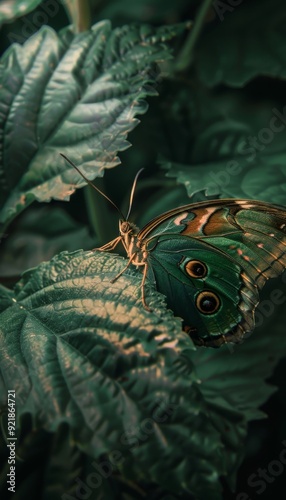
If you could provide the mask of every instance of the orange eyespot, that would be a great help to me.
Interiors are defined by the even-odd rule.
[[[189,260],[185,265],[185,270],[188,275],[193,278],[204,278],[207,274],[207,269],[206,265],[202,262],[198,260]]]
[[[220,306],[220,300],[218,296],[214,293],[210,291],[203,291],[198,294],[196,298],[196,306],[201,313],[206,314],[212,314],[218,311],[218,310]]]

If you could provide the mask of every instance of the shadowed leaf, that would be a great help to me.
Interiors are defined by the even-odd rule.
[[[214,0],[212,7],[213,11],[214,23],[208,29],[204,36],[199,41],[196,53],[196,64],[199,76],[204,83],[208,86],[223,84],[240,87],[244,85],[250,80],[260,75],[282,78],[286,78],[285,62],[286,64],[284,27],[286,19],[285,5],[283,0],[276,0],[272,2],[265,0],[257,0],[249,2],[230,2]]]

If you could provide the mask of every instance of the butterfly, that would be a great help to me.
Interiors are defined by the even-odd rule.
[[[104,251],[112,251],[121,242],[129,259],[126,266],[112,281],[116,281],[131,264],[142,269],[143,274],[141,283],[142,301],[145,308],[149,309],[145,296],[145,285],[147,280],[153,280],[158,291],[165,295],[168,307],[183,320],[183,328],[197,345],[216,347],[229,342],[239,343],[244,339],[245,335],[253,330],[255,325],[254,313],[259,301],[259,293],[267,280],[281,274],[286,268],[286,208],[258,201],[233,199],[216,199],[185,205],[166,212],[154,218],[140,230],[128,220],[132,204],[137,178],[141,171],[136,175],[131,192],[128,214],[125,218],[118,208],[108,197],[92,184],[68,158],[62,155],[84,178],[90,184],[111,202],[121,214],[119,225],[119,236],[97,250]]]

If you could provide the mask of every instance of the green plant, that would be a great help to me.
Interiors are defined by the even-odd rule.
[[[129,269],[114,285],[109,283],[127,262],[119,255],[89,251],[117,237],[119,217],[105,199],[92,191],[59,154],[64,153],[126,213],[132,180],[139,168],[146,168],[137,186],[132,216],[138,227],[164,211],[192,201],[222,196],[256,199],[285,205],[285,102],[284,33],[278,29],[286,17],[282,2],[253,1],[232,7],[231,2],[167,2],[155,1],[125,2],[17,1],[0,4],[4,51],[0,64],[0,114],[1,132],[0,177],[1,269],[0,306],[0,387],[2,414],[1,471],[1,498],[10,498],[7,488],[7,389],[15,389],[17,422],[16,498],[75,500],[81,498],[187,498],[217,500],[250,487],[246,478],[262,464],[254,461],[241,484],[236,482],[240,465],[264,449],[265,439],[253,422],[266,416],[261,407],[285,377],[282,364],[280,376],[267,382],[278,362],[286,353],[284,326],[285,279],[281,278],[268,285],[258,310],[258,329],[240,346],[216,349],[195,348],[160,295],[151,284],[145,288],[152,312],[143,309],[140,294],[141,270]],[[283,412],[286,403],[274,400],[282,415],[277,431],[275,454],[284,436]],[[252,442],[246,440],[249,426],[254,429]],[[265,32],[270,23],[275,27],[265,41]],[[138,114],[145,114],[139,127]],[[65,27],[70,17],[74,27]]]

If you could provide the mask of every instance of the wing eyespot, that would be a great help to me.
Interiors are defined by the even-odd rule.
[[[185,265],[184,267],[186,272],[190,277],[195,278],[204,278],[207,274],[208,270],[206,265],[202,262],[198,260],[189,260]]]
[[[219,298],[216,294],[211,291],[202,291],[197,295],[196,300],[196,306],[199,311],[204,314],[213,314],[217,312],[219,310],[221,303]]]

